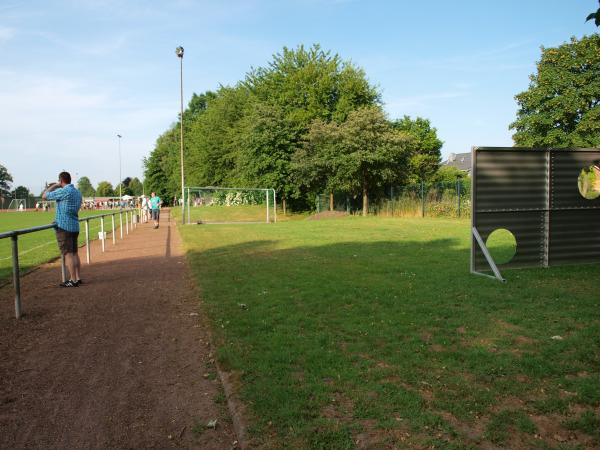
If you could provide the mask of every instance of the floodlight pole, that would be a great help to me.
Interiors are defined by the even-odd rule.
[[[181,198],[182,218],[182,222],[185,222],[185,204],[184,197],[185,199],[184,182],[184,158],[183,151],[184,147],[183,138],[183,121],[184,117],[183,102],[183,64],[184,48],[180,46],[176,48],[176,54],[180,61],[180,109],[181,113],[180,118],[180,150],[181,172]]]
[[[121,207],[122,195],[122,175],[121,171],[122,167],[121,162],[121,141],[122,135],[118,134],[117,135],[118,139],[118,143],[119,163],[119,207]]]

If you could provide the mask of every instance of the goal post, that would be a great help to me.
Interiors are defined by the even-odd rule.
[[[19,199],[15,198],[13,199],[12,199],[8,206],[7,210],[14,210],[16,211],[23,210],[27,209],[27,206],[26,199]]]
[[[183,222],[190,224],[224,224],[247,223],[273,223],[277,221],[277,202],[275,189],[269,188],[246,188],[209,186],[205,187],[184,187],[184,200],[185,210]]]

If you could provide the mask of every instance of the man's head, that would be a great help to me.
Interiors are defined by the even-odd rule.
[[[71,177],[69,173],[65,171],[64,171],[59,174],[59,182],[62,188],[63,187],[71,183]]]
[[[156,193],[154,192],[152,192],[151,195],[152,197],[156,197]]]

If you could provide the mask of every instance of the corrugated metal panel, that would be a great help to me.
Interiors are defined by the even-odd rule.
[[[484,241],[494,230],[503,228],[512,232],[517,242],[516,254],[511,261],[497,267],[502,268],[527,267],[576,263],[600,262],[600,197],[593,200],[586,199],[579,193],[578,180],[581,170],[600,161],[600,149],[535,149],[482,147],[473,149],[473,175],[472,220]],[[472,266],[475,271],[490,271],[482,252],[473,239]]]

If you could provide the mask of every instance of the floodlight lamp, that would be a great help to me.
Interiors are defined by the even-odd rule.
[[[119,138],[121,138],[123,137],[119,134],[117,134],[118,139]]]
[[[184,48],[180,46],[178,47],[177,47],[175,51],[178,58],[183,58],[184,52]]]

